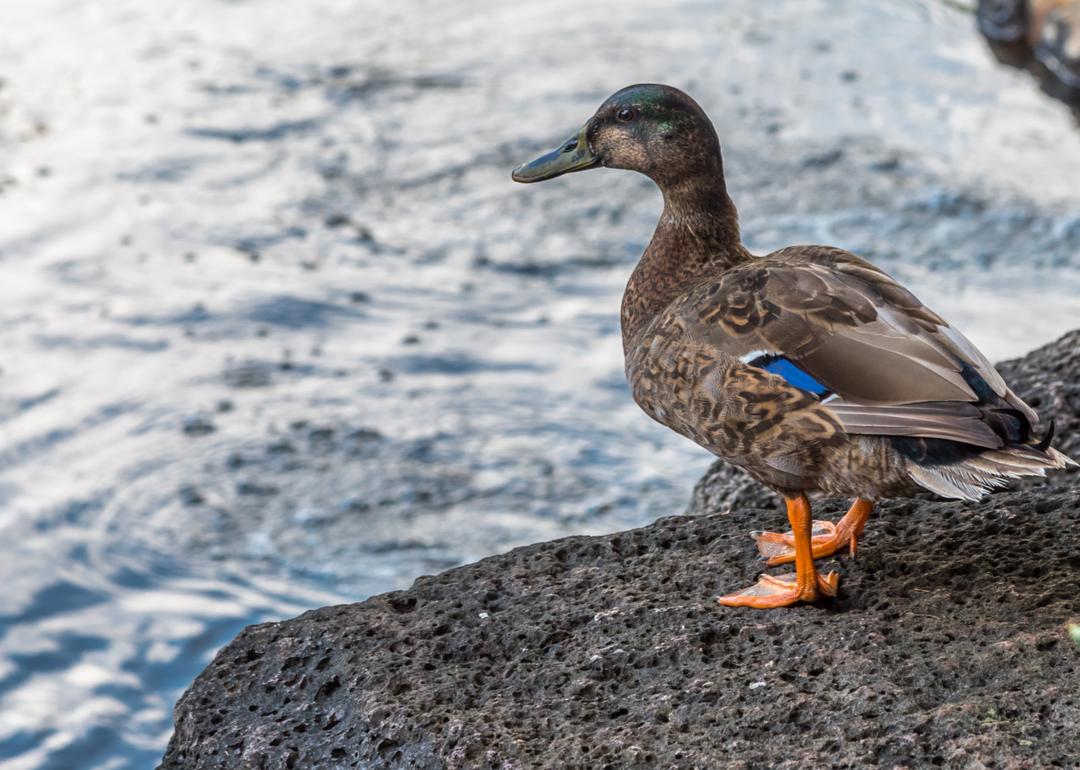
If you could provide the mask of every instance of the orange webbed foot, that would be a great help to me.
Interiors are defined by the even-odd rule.
[[[765,574],[761,575],[757,583],[743,590],[717,598],[718,603],[725,606],[764,609],[788,606],[801,602],[815,601],[821,596],[833,597],[837,593],[839,578],[837,572],[832,572],[827,575],[814,574],[815,581],[801,585],[797,574],[776,576]]]
[[[735,593],[717,598],[719,604],[732,607],[747,607],[764,609],[788,606],[799,602],[816,600],[821,596],[836,596],[839,578],[835,571],[824,577],[816,571],[812,549],[812,522],[810,505],[805,493],[786,498],[788,518],[791,525],[795,567],[795,574],[782,576],[762,575],[756,584]]]
[[[795,539],[791,532],[784,533],[765,531],[751,533],[751,537],[755,540],[759,553],[766,561],[768,566],[776,566],[795,561]],[[832,522],[814,520],[813,525],[811,543],[814,560],[833,555],[846,544],[837,534],[837,525]]]
[[[811,551],[814,560],[834,555],[848,545],[851,556],[856,555],[858,539],[862,532],[873,506],[872,502],[859,498],[841,520],[835,524],[829,521],[812,521]],[[756,532],[751,534],[757,544],[759,552],[766,560],[767,566],[775,566],[795,561],[795,538],[794,533]]]

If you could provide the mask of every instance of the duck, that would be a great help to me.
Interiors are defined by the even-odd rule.
[[[979,0],[976,9],[976,20],[979,30],[991,43],[995,53],[1002,61],[1023,67],[1033,57],[1043,69],[1035,68],[1049,92],[1071,102],[1080,96],[1080,0]]]
[[[1065,98],[1072,102],[1080,97],[1080,0],[1072,0],[1050,10],[1038,28],[1038,39],[1034,46],[1034,52],[1037,59],[1066,89]]]
[[[1008,44],[1019,43],[1032,47],[1037,43],[1040,29],[1049,14],[1056,9],[1071,2],[1071,0],[978,0],[975,13],[978,29],[989,40]]]
[[[871,513],[881,500],[928,491],[952,500],[975,501],[1014,478],[1035,476],[1076,463],[1051,446],[1054,430],[1008,386],[986,357],[961,333],[883,270],[840,247],[794,245],[754,256],[742,243],[737,211],[726,187],[720,142],[712,121],[692,98],[674,86],[638,83],[615,92],[574,134],[551,151],[512,170],[514,182],[535,183],[597,168],[628,169],[648,176],[662,192],[663,208],[651,239],[627,281],[619,314],[625,369],[633,399],[648,416],[694,442],[782,496],[791,531],[751,533],[768,567],[794,563],[793,573],[761,575],[755,584],[716,599],[722,606],[769,609],[837,596],[839,579],[835,570],[823,576],[814,562],[847,551],[853,556]],[[813,520],[811,497],[851,498],[850,510],[837,522]]]

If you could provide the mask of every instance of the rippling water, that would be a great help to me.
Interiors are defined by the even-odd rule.
[[[937,3],[868,2],[463,4],[190,0],[173,4],[43,0],[0,8],[0,585],[0,763],[6,768],[146,768],[157,762],[169,733],[171,704],[211,655],[244,625],[405,585],[416,577],[530,541],[630,527],[681,509],[709,457],[639,414],[624,386],[616,315],[621,288],[655,221],[659,197],[644,179],[601,171],[526,189],[508,181],[508,168],[568,134],[613,90],[635,80],[667,81],[690,89],[717,121],[747,240],[762,251],[795,242],[829,242],[855,249],[895,272],[995,357],[1018,354],[1078,323],[1080,220],[1073,187],[1080,171],[1080,142],[1068,110],[1043,98],[1023,74],[998,68],[962,12]]]

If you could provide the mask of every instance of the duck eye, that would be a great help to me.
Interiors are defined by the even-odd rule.
[[[620,122],[630,122],[635,116],[635,111],[631,108],[621,108],[616,115],[616,119]]]

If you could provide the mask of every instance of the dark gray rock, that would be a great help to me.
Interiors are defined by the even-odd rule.
[[[1073,330],[1057,340],[1022,357],[1001,363],[997,367],[1004,378],[1046,420],[1053,419],[1055,423],[1054,447],[1080,462],[1080,330]],[[1075,487],[1080,483],[1080,471],[1073,468],[1066,472],[1052,474],[1048,480],[1051,485]],[[1024,486],[1039,486],[1043,481],[1024,481]]]
[[[873,516],[856,561],[840,559],[841,596],[827,604],[767,612],[719,608],[710,597],[752,581],[760,569],[747,530],[784,525],[780,512],[740,508],[730,514],[664,518],[645,528],[601,537],[576,537],[527,547],[420,580],[409,590],[378,596],[359,604],[319,609],[292,620],[250,627],[220,653],[177,704],[176,731],[160,768],[639,768],[943,766],[980,768],[1077,767],[1080,748],[1080,654],[1065,629],[1080,613],[1080,488],[1074,471],[1039,487],[1003,492],[976,504],[918,500],[888,502]],[[1000,368],[1040,409],[1057,415],[1061,447],[1077,455],[1080,427],[1080,332]],[[839,501],[820,506],[827,516],[840,512]],[[721,493],[705,491],[698,500],[721,500]]]

